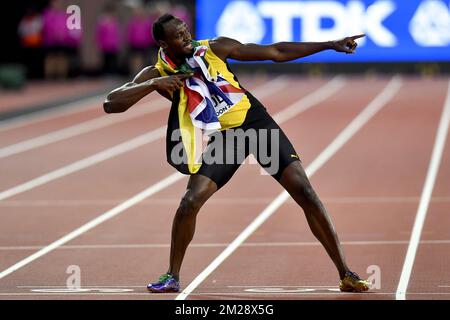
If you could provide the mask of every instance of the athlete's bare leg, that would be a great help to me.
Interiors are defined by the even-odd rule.
[[[339,273],[341,280],[345,275],[349,269],[346,264],[344,254],[334,227],[332,221],[325,208],[312,187],[300,162],[295,161],[285,168],[279,182],[293,198],[302,208],[304,212],[311,230],[315,236],[321,243],[333,261]]]
[[[168,272],[172,273],[174,277],[178,280],[181,266],[186,250],[194,235],[196,222],[196,216],[202,206],[217,190],[217,184],[206,176],[198,175],[192,175],[189,180],[186,191],[177,210],[173,221],[171,241],[170,264]]]

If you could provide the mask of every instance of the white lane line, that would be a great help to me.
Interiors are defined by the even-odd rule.
[[[247,296],[251,297],[256,295],[269,296],[267,295],[274,296],[298,295],[305,296],[311,295],[318,296],[332,296],[339,295],[340,297],[344,296],[355,297],[356,293],[336,292],[271,292],[267,293],[255,292],[251,293],[237,292],[215,292],[193,293],[192,296],[238,296]],[[63,293],[52,293],[32,292],[16,293],[18,292],[9,293],[1,292],[0,296],[92,296],[113,296],[111,295],[120,296],[145,296],[149,297],[149,292],[121,292],[117,293],[99,292],[85,292]],[[434,295],[450,295],[450,293],[442,292],[425,292],[421,293],[411,293],[411,295],[425,296]],[[379,295],[392,295],[396,292],[370,292],[364,294],[367,299],[370,299],[370,296]],[[156,294],[152,292],[151,296],[160,296],[168,298],[175,294],[167,293]]]
[[[250,297],[258,295],[259,296],[297,296],[295,295],[304,296],[312,295],[317,296],[318,300],[322,296],[333,296],[337,295],[341,297],[345,296],[352,297],[356,295],[361,298],[361,294],[335,291],[336,292],[329,291],[325,291],[325,289],[332,289],[335,287],[331,286],[326,288],[316,288],[324,290],[319,292],[315,291],[301,292],[231,292],[233,291],[225,292],[204,292],[192,293],[191,295],[196,297],[209,296],[237,296]],[[0,296],[114,296],[145,296],[150,297],[159,296],[169,298],[176,294],[170,293],[152,293],[151,295],[147,292],[128,291],[126,292],[76,292],[10,292],[12,293],[4,292],[0,292]],[[422,293],[412,293],[412,295],[426,296],[433,295],[450,295],[450,292],[424,292]],[[365,298],[370,299],[370,296],[381,295],[394,295],[396,292],[369,292],[364,294]],[[80,290],[84,290],[83,286]]]
[[[312,176],[320,168],[346,143],[383,107],[393,98],[403,84],[399,77],[395,76],[386,86],[351,122],[318,156],[306,169],[307,176]],[[184,300],[199,285],[225,260],[261,225],[289,198],[289,194],[284,190],[253,220],[251,224],[246,227],[229,245],[224,251],[220,254],[176,297],[176,300]]]
[[[304,98],[284,109],[273,116],[274,120],[279,124],[284,122],[294,117],[300,113],[305,111],[313,106],[318,104],[326,100],[334,94],[344,86],[345,82],[344,78],[341,76],[337,76],[325,85],[310,94]]]
[[[29,139],[1,148],[0,149],[0,159],[37,148],[93,131],[102,128],[133,119],[165,109],[169,109],[170,104],[166,103],[165,99],[160,97],[149,102],[139,103],[133,107],[134,109],[125,114],[102,116],[89,120],[58,130]],[[269,83],[266,83],[255,89],[256,94],[264,97],[270,95],[286,86],[287,82],[285,78],[280,76]],[[99,101],[98,108],[101,108],[101,104]]]
[[[228,288],[280,288],[278,287],[285,288],[338,288],[335,284],[327,286],[321,285],[285,285],[281,284],[279,285],[253,285],[255,286],[249,285],[239,285],[225,286]],[[19,286],[16,288],[20,288]],[[63,287],[65,286],[60,286]]]
[[[115,199],[83,200],[28,200],[24,199],[18,200],[7,200],[0,203],[0,207],[69,207],[114,205],[127,199],[120,198]],[[332,203],[347,204],[373,204],[377,203],[386,204],[396,204],[419,203],[420,197],[331,197],[321,197],[322,202],[330,204]],[[274,199],[269,197],[256,197],[251,199],[234,197],[218,197],[208,200],[208,203],[233,206],[237,204],[244,205],[248,205],[265,203],[269,203]],[[141,205],[171,205],[176,204],[181,200],[178,198],[161,198],[157,199],[148,199],[141,202]],[[431,203],[446,203],[450,202],[450,197],[432,197],[430,200]],[[294,199],[290,199],[286,202],[295,204]],[[40,214],[39,210],[33,213]]]
[[[0,279],[6,276],[35,260],[49,252],[52,251],[65,243],[73,239],[97,225],[118,214],[130,207],[130,200],[138,198],[133,203],[133,205],[145,199],[145,197],[139,196],[146,192],[146,189],[144,191],[112,209],[95,219],[60,239],[56,241],[32,255],[20,261],[11,267],[0,273]],[[157,186],[168,179],[178,180],[184,177],[178,172],[167,177],[156,184]],[[29,186],[27,190],[25,185],[22,189],[15,192],[15,194],[28,190],[36,186],[39,181],[36,181],[33,186]],[[63,172],[58,173],[59,176],[54,174],[55,178],[51,179],[53,180],[65,173],[67,171],[63,170]],[[92,160],[87,164],[91,165]],[[46,177],[47,180],[53,177]],[[166,185],[167,188],[172,183]],[[0,200],[2,200],[1,193],[0,194]],[[131,146],[126,145],[127,149]],[[99,158],[95,161],[99,162]],[[38,185],[45,183],[44,181]],[[4,195],[3,199],[7,197]],[[302,99],[308,98],[307,96]],[[95,225],[91,224],[95,222]],[[89,157],[88,159],[93,157]],[[12,196],[10,192],[10,196]]]
[[[15,264],[0,273],[0,279],[1,279],[48,253],[86,232],[107,220],[121,213],[148,197],[160,191],[173,184],[184,177],[181,173],[176,172],[139,193],[128,200],[102,214],[101,215],[85,224],[40,250]]]
[[[107,149],[95,154],[60,168],[48,173],[6,190],[0,193],[0,201],[32,189],[47,183],[81,170],[135,149],[149,143],[157,140],[165,136],[166,132],[166,126],[163,126],[145,134],[136,137],[123,143]]]
[[[260,85],[255,88],[251,89],[248,90],[255,96],[259,96],[256,98],[265,98],[270,96],[278,92],[286,87],[289,83],[289,79],[285,76],[277,76],[277,77],[270,81],[265,82],[264,84]]]
[[[444,106],[437,132],[435,141],[429,166],[418,209],[416,215],[409,244],[396,293],[396,300],[406,300],[406,293],[410,278],[416,254],[422,231],[434,186],[441,160],[448,132],[450,121],[450,82],[449,82],[446,100]]]
[[[0,121],[0,132],[12,129],[16,129],[24,126],[36,123],[74,114],[98,107],[103,101],[105,95],[103,94],[92,97],[83,99],[73,102],[62,105],[56,108],[53,108],[19,116],[12,119]]]
[[[58,130],[54,131],[26,140],[1,148],[0,149],[0,159],[37,148],[93,131],[102,128],[133,119],[165,109],[168,109],[168,105],[163,103],[162,98],[148,103],[150,105],[139,104],[135,106],[141,109],[139,109],[129,113],[122,114],[120,115],[102,116],[89,120]]]
[[[65,245],[58,248],[58,250],[99,249],[143,249],[166,248],[170,248],[170,243],[150,243],[148,244],[120,244],[98,245]],[[281,247],[296,246],[322,246],[319,242],[316,241],[312,242],[246,242],[241,244],[242,247]],[[376,246],[383,245],[405,245],[409,244],[409,240],[389,240],[379,241],[375,240],[373,241],[341,241],[341,245],[356,246],[364,245],[362,246],[372,245]],[[0,246],[0,251],[40,250],[46,246]],[[230,243],[194,243],[189,246],[191,248],[212,248],[227,247]],[[450,244],[450,240],[422,240],[419,244],[430,244],[435,245],[446,244]]]
[[[33,179],[4,191],[0,193],[0,201],[47,183],[59,178],[94,165],[101,162],[142,146],[165,136],[166,125],[148,133],[141,135],[130,140],[90,156]],[[261,98],[272,93],[269,89],[270,85],[273,85],[279,88],[287,84],[287,80],[283,77],[278,77],[274,82],[266,83],[258,87],[254,90]],[[309,94],[308,96],[301,99],[305,99],[309,97]]]
[[[334,292],[328,291],[316,292],[312,291],[306,292],[253,292],[215,292],[207,293],[209,292],[194,293],[191,295],[196,296],[202,296],[217,295],[224,296],[231,295],[229,296],[239,295],[243,296],[262,295],[271,295],[276,296],[281,295],[309,295],[322,296],[320,295],[328,296],[332,296],[336,295],[343,296],[355,297],[355,295],[360,298],[363,294],[366,299],[370,299],[370,296],[375,295],[394,295],[394,292],[375,292],[371,291],[366,293],[360,294],[349,292],[341,292],[337,290]],[[450,295],[450,292],[424,292],[422,293],[414,293],[414,295]],[[137,295],[143,295],[146,293],[140,293],[136,292],[130,294]],[[335,288],[332,286],[328,287],[329,288]]]
[[[70,174],[94,165],[122,154],[164,137],[166,133],[166,126],[163,126],[145,134],[139,136],[120,144],[68,165],[43,175],[4,191],[0,193],[0,201],[11,197],[34,188]],[[276,86],[281,86],[287,83],[281,78],[275,82]],[[262,89],[267,88],[268,84],[267,83],[256,89]],[[268,91],[260,91],[261,95],[264,96]]]
[[[102,94],[93,97],[87,98],[73,102],[64,104],[57,108],[53,108],[32,113],[16,117],[8,120],[0,121],[0,132],[12,129],[16,129],[24,126],[57,118],[74,114],[98,107],[104,100],[106,93]],[[269,94],[273,93],[274,88],[280,88],[280,82],[288,80],[284,76],[280,76],[266,83],[259,88],[251,89],[251,91],[264,96],[264,90],[268,91]]]
[[[85,285],[81,288],[87,287],[88,288],[143,288],[143,286],[141,285],[131,285],[127,286],[121,285],[122,286],[114,285],[109,286],[101,285]],[[66,288],[67,290],[67,285],[63,286],[59,285],[49,285],[47,286],[43,285],[35,286],[21,285],[23,286],[18,286],[15,288],[31,288],[29,289],[38,288]]]

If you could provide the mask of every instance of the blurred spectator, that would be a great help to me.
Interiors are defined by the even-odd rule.
[[[151,29],[155,17],[151,16],[147,10],[140,4],[133,6],[133,13],[128,22],[127,31],[127,43],[130,51],[129,60],[129,71],[131,74],[135,74],[139,71],[146,65],[150,64],[153,58],[156,44],[151,35]]]
[[[96,37],[99,48],[103,56],[103,72],[109,74],[118,74],[118,56],[120,48],[120,26],[116,11],[115,5],[111,2],[105,6],[102,14],[97,22],[96,31]]]
[[[154,12],[155,15],[159,17],[160,16],[166,13],[171,13],[171,11],[172,7],[170,2],[168,1],[152,1],[151,4],[153,8]]]
[[[169,1],[152,1],[148,4],[151,4],[153,10],[153,14],[157,17],[155,19],[164,14],[169,13],[179,18],[184,21],[188,26],[192,33],[193,31],[193,18],[191,13],[188,8],[184,3],[180,1],[173,3]]]
[[[42,75],[42,64],[43,54],[42,49],[43,42],[42,35],[43,23],[41,15],[33,5],[27,8],[26,13],[19,23],[18,32],[19,35],[24,57],[24,61],[27,71],[27,76],[32,78],[41,77]]]
[[[192,23],[192,19],[191,15],[189,11],[185,5],[181,3],[178,3],[174,5],[171,10],[172,15],[173,15],[179,18],[185,22],[188,26],[191,31],[193,26]]]
[[[66,21],[67,16],[60,0],[51,0],[48,7],[43,11],[43,37],[46,53],[44,68],[46,78],[66,78],[68,73],[68,62],[66,48],[66,36],[67,32]]]
[[[70,75],[78,75],[80,72],[80,62],[79,60],[80,52],[79,52],[81,44],[83,32],[82,28],[77,30],[76,28],[72,29],[66,28],[65,45],[66,51],[68,56],[69,66],[69,71]]]

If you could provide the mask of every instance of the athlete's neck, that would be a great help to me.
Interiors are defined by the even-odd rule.
[[[193,53],[194,53],[194,49],[192,49],[192,51],[188,54],[181,56],[176,56],[171,53],[170,53],[165,50],[164,49],[165,53],[168,57],[175,65],[179,67],[180,66],[184,63],[185,63],[186,59],[192,57]]]
[[[165,53],[168,57],[176,66],[180,66],[181,65],[185,62],[186,57],[178,57],[171,54],[166,51]]]
[[[171,57],[171,59],[178,67],[184,63],[185,59],[185,57],[182,58],[178,57]]]

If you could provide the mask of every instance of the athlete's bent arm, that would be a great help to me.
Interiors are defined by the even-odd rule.
[[[365,35],[362,34],[334,41],[322,42],[280,42],[269,45],[247,44],[243,44],[236,40],[224,37],[220,37],[210,42],[210,44],[214,52],[222,59],[230,58],[242,61],[252,61],[271,60],[275,62],[285,62],[308,56],[322,51],[331,49],[338,52],[353,53],[357,45],[355,40]]]
[[[124,112],[141,99],[155,90],[170,100],[171,93],[176,90],[177,90],[183,85],[182,80],[190,76],[188,75],[181,75],[165,76],[161,77],[159,72],[153,65],[145,68],[134,78],[132,82],[129,82],[120,87],[113,90],[108,94],[103,104],[104,110],[107,113],[117,113]]]

